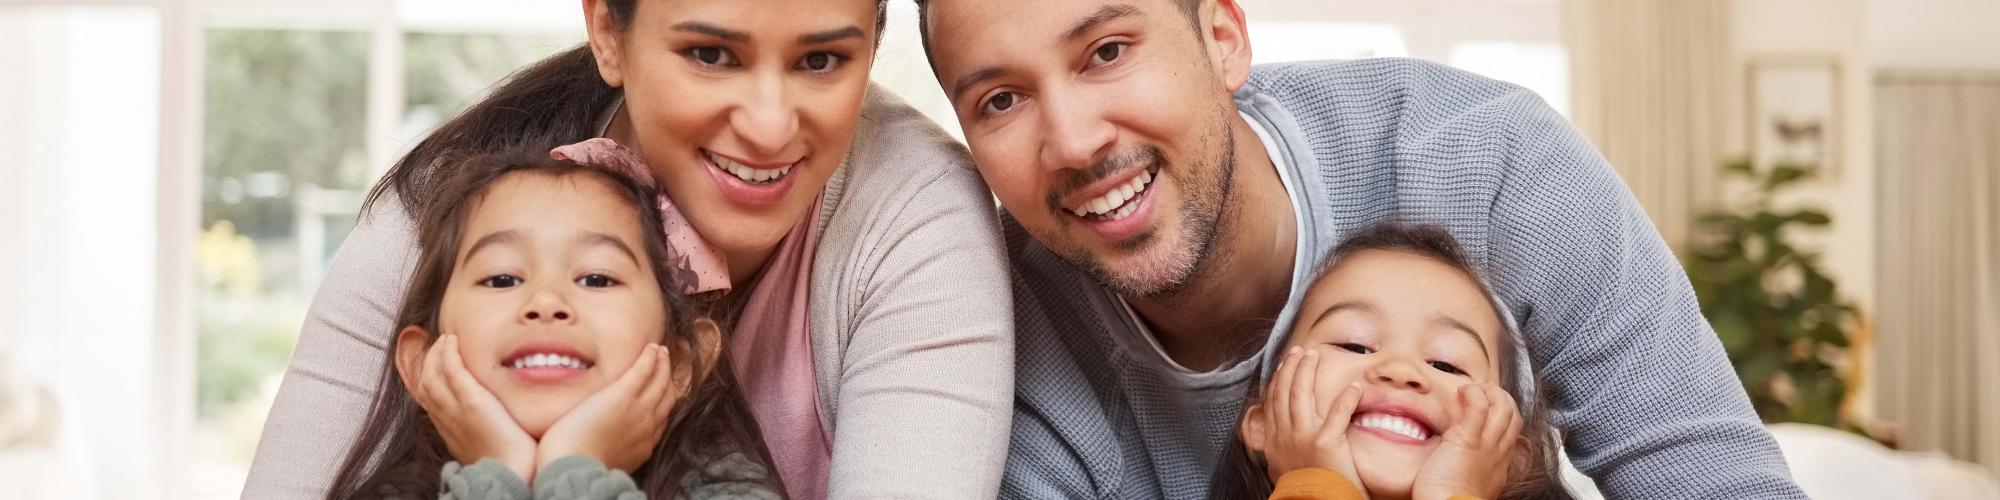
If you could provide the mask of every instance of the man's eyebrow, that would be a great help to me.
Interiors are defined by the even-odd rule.
[[[864,36],[864,32],[859,27],[853,26],[802,35],[798,39],[799,43],[805,45],[813,45],[831,42],[849,38],[859,38]]]
[[[1464,333],[1472,338],[1479,347],[1485,359],[1491,361],[1491,354],[1487,349],[1483,340],[1474,329],[1457,319],[1446,316],[1437,316],[1433,323],[1446,328]]]
[[[734,42],[744,42],[750,40],[750,35],[743,32],[731,30],[718,26],[698,21],[685,21],[672,26],[673,30],[697,33],[711,36]]]
[[[1006,73],[1000,67],[995,66],[979,69],[959,78],[955,83],[950,98],[955,101],[961,94],[974,85],[984,81],[1000,77]]]
[[[473,256],[486,247],[513,243],[520,239],[520,232],[510,229],[487,234],[481,237],[470,246],[458,264],[461,265],[470,260]]]
[[[583,232],[577,238],[584,246],[608,246],[618,250],[630,258],[635,265],[641,262],[636,253],[622,240],[609,234],[598,232]]]
[[[1073,40],[1086,34],[1095,27],[1114,20],[1130,16],[1135,16],[1140,14],[1139,10],[1129,5],[1117,4],[1102,7],[1071,28],[1063,37],[1066,41]]]

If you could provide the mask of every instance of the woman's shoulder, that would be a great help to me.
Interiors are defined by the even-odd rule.
[[[835,177],[842,187],[842,198],[890,195],[892,199],[913,196],[921,189],[945,189],[957,193],[987,192],[965,147],[938,125],[885,88],[871,84],[856,126],[855,136],[841,175]]]

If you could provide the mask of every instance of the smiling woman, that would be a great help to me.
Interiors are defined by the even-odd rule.
[[[601,136],[631,149],[674,211],[665,228],[697,261],[712,257],[721,271],[689,290],[714,299],[728,336],[732,373],[741,381],[762,436],[773,444],[773,463],[791,497],[984,497],[996,494],[1011,408],[1011,302],[994,206],[961,146],[889,93],[869,87],[867,74],[881,33],[883,1],[815,2],[808,8],[782,1],[609,0],[583,2],[589,45],[557,54],[520,72],[417,144],[375,188],[366,215],[329,270],[280,394],[246,496],[285,491],[317,496],[327,479],[309,464],[324,463],[324,444],[350,442],[354,431],[344,423],[325,431],[292,432],[318,411],[351,414],[368,403],[354,390],[373,381],[349,360],[381,357],[380,343],[398,327],[380,311],[401,297],[411,256],[410,217],[433,204],[459,201],[437,190],[460,159],[499,150],[550,148]],[[507,351],[491,358],[491,370],[524,362]],[[553,365],[563,351],[529,353],[532,364]],[[579,348],[585,367],[605,360]]]

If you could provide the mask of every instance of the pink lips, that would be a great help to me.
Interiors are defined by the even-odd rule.
[[[793,163],[795,170],[782,177],[767,183],[755,184],[744,180],[730,173],[711,159],[709,155],[723,156],[712,151],[702,150],[700,154],[702,163],[707,167],[707,171],[725,197],[739,204],[759,208],[764,208],[774,206],[784,199],[794,183],[792,179],[803,162],[803,158]],[[767,168],[737,158],[724,156],[728,160],[757,168]],[[769,166],[769,168],[783,167],[783,165]]]
[[[501,366],[514,376],[526,382],[535,383],[559,383],[585,374],[593,365],[591,360],[567,345],[558,342],[544,341],[533,341],[520,346],[501,360]]]

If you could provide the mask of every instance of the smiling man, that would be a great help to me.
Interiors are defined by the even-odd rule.
[[[978,167],[1009,215],[1004,222],[1015,273],[1018,356],[1016,413],[1002,496],[1030,498],[1202,498],[1253,384],[1286,334],[1271,325],[1289,325],[1317,258],[1357,228],[1390,217],[1444,224],[1464,245],[1528,334],[1529,352],[1573,460],[1614,498],[1802,498],[1776,446],[1758,421],[1670,251],[1613,170],[1566,121],[1526,90],[1427,62],[1384,59],[1252,67],[1243,9],[1233,0],[929,0],[919,2],[925,43],[940,84],[950,98]]]

